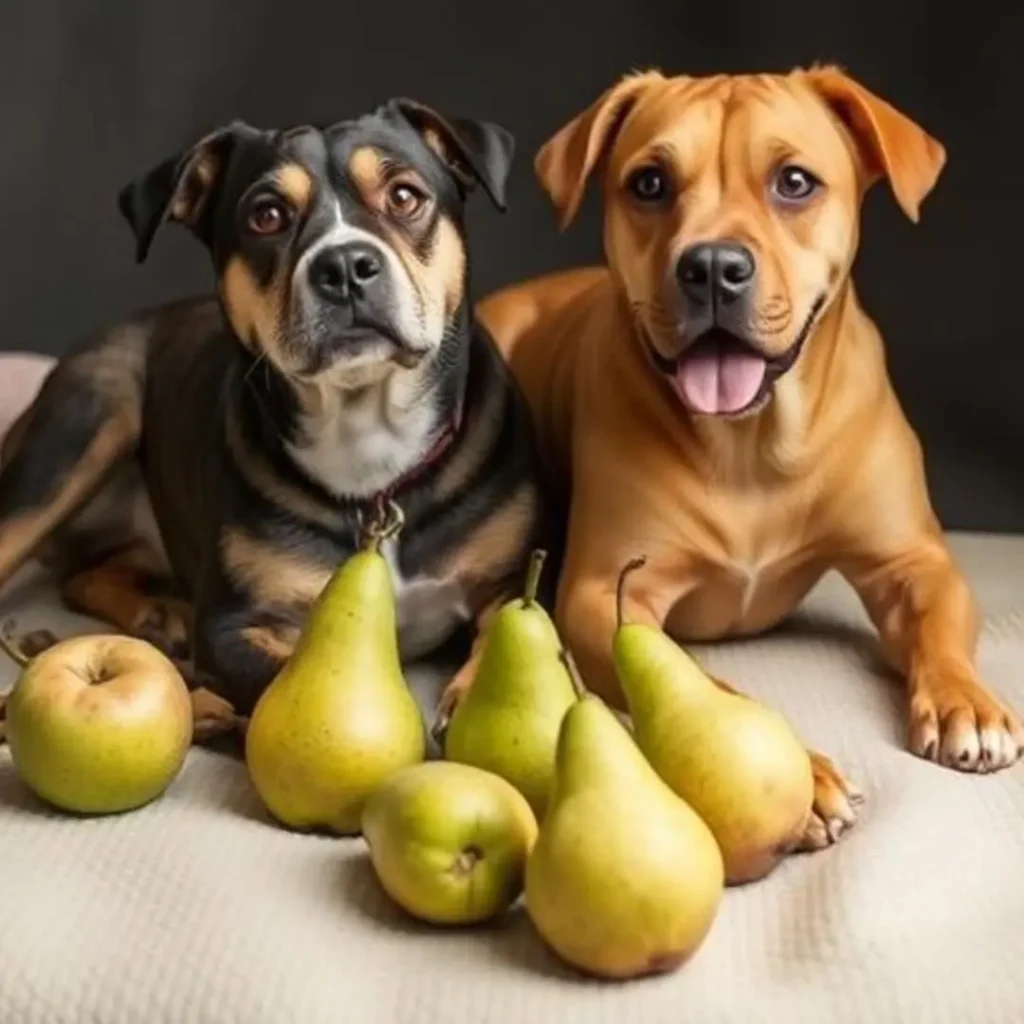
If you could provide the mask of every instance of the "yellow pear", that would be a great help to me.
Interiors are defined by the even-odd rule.
[[[616,670],[626,698],[637,743],[655,770],[708,823],[723,853],[728,884],[749,882],[766,876],[801,839],[812,808],[814,792],[812,768],[808,753],[783,716],[751,699],[719,687],[686,652],[659,628],[622,621],[622,597],[627,574],[645,564],[642,558],[629,563],[619,577],[619,622],[613,645]]]
[[[524,865],[537,835],[537,822],[525,798],[504,779],[472,766],[434,760],[403,769],[380,787],[366,803],[361,824],[375,871],[385,891],[410,914],[433,924],[475,924],[501,915],[522,892]]]
[[[523,597],[504,604],[487,627],[482,656],[472,687],[454,712],[443,740],[446,759],[476,766],[499,775],[516,787],[527,799],[538,817],[543,815],[553,777],[558,732],[564,714],[577,696],[563,657],[562,644],[552,621],[535,597],[546,553],[537,550],[532,556]]]
[[[401,515],[394,509],[392,522],[369,529],[362,548],[337,568],[310,611],[294,653],[257,702],[246,734],[246,764],[255,787],[270,813],[282,823],[296,829],[325,829],[340,834],[358,834],[364,804],[369,795],[395,772],[424,759],[425,737],[421,712],[404,679],[399,651],[393,585],[388,564],[380,550],[382,541],[395,535],[401,526]]]
[[[563,719],[557,747],[555,783],[549,805],[526,869],[525,893],[527,912],[544,941],[569,964],[590,975],[619,979],[670,971],[692,956],[709,933],[723,892],[723,865],[720,851],[706,823],[656,775],[616,716],[596,697],[588,694],[571,707]]]
[[[162,793],[180,772],[193,736],[193,710],[186,685],[175,665],[154,646],[142,640],[120,635],[87,635],[62,641],[28,660],[6,703],[6,729],[16,773],[37,795],[60,809],[83,814],[119,813],[141,807]]]

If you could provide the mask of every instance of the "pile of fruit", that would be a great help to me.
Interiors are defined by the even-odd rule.
[[[692,956],[709,933],[727,885],[762,879],[798,844],[811,813],[814,784],[809,756],[781,716],[718,685],[657,627],[620,621],[613,642],[615,665],[632,721],[631,731],[582,681],[535,592],[545,556],[534,554],[524,596],[502,607],[487,629],[474,685],[454,711],[443,737],[444,760],[427,761],[423,718],[402,674],[391,576],[379,544],[401,526],[399,519],[368,530],[366,545],[337,570],[310,613],[295,653],[260,699],[246,733],[246,762],[254,787],[272,816],[286,827],[362,836],[382,887],[409,914],[438,925],[475,923],[498,917],[524,894],[526,911],[542,939],[565,961],[588,974],[621,979],[674,969]],[[137,808],[160,794],[180,771],[192,735],[190,697],[174,666],[141,640],[89,637],[60,643],[27,664],[8,702],[7,729],[15,767],[28,786],[55,806],[89,814]],[[622,569],[618,604],[630,573],[643,567],[641,558]]]

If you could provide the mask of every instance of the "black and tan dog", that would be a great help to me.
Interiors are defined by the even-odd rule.
[[[211,252],[218,295],[186,300],[145,313],[79,345],[57,364],[35,401],[7,436],[0,475],[0,584],[33,554],[44,554],[60,570],[68,603],[191,662],[197,717],[246,714],[292,649],[307,609],[339,562],[356,549],[362,522],[384,503],[398,503],[405,527],[385,551],[394,571],[403,656],[425,656],[463,625],[478,626],[519,587],[526,553],[543,539],[545,519],[535,481],[529,418],[491,342],[471,316],[463,209],[467,194],[478,184],[501,209],[514,140],[495,124],[443,117],[409,100],[394,100],[367,116],[326,127],[264,132],[239,122],[218,131],[122,190],[119,206],[135,232],[141,262],[164,221],[186,224]]]

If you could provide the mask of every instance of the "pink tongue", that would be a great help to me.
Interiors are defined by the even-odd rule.
[[[713,345],[694,352],[683,360],[676,372],[674,384],[683,401],[695,411],[706,414],[739,412],[750,404],[754,399],[762,385],[766,371],[766,361],[753,353],[723,350],[721,346]]]

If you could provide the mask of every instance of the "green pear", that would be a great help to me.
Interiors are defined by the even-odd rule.
[[[615,980],[673,970],[693,955],[709,933],[723,893],[723,861],[713,835],[697,813],[675,795],[648,764],[625,728],[598,698],[588,694],[565,714],[558,740],[555,783],[549,806],[527,865],[525,891],[527,912],[542,938],[565,961],[586,973]]]
[[[336,570],[311,609],[292,656],[261,696],[252,714],[246,737],[246,761],[253,784],[270,813],[286,826],[297,829],[325,829],[343,835],[358,834],[364,802],[373,791],[399,769],[424,760],[425,734],[420,710],[404,679],[398,644],[395,601],[389,566],[380,551],[381,542],[401,529],[400,513],[396,513],[391,525],[368,530],[363,547]]]
[[[453,713],[444,738],[444,754],[447,759],[477,766],[500,776],[516,787],[527,799],[539,818],[544,814],[554,772],[555,750],[562,718],[577,696],[563,657],[562,645],[552,620],[535,598],[545,556],[540,550],[532,555],[524,596],[502,606],[488,626],[484,639],[484,648],[473,685]]]
[[[635,739],[654,769],[708,823],[722,850],[728,883],[737,884],[763,878],[800,842],[813,806],[814,782],[809,754],[782,715],[749,698],[723,689],[676,643],[659,628],[622,621],[622,596],[627,575],[645,563],[639,558],[627,565],[620,576],[618,592],[619,620],[613,644],[614,661],[633,722]]]
[[[192,740],[193,718],[190,696],[185,683],[174,664],[150,643],[126,636],[88,635],[59,642],[27,662],[6,703],[6,732],[16,773],[36,794],[57,808],[82,814],[119,813],[141,807],[162,793],[180,772]]]
[[[532,810],[521,794],[502,778],[474,767],[445,761],[430,761],[407,768],[392,776],[366,803],[361,826],[369,847],[373,867],[385,891],[411,915],[434,924],[470,924],[492,919],[503,913],[521,895],[526,857],[536,838],[537,826]]]

